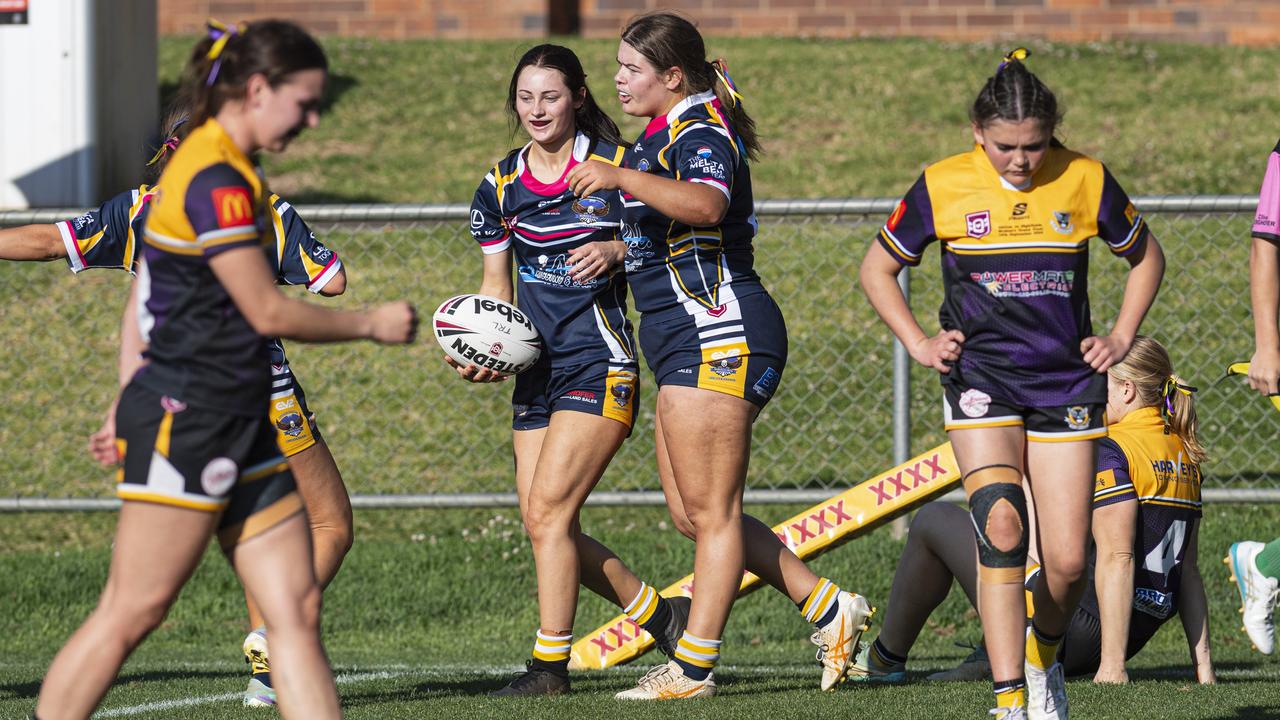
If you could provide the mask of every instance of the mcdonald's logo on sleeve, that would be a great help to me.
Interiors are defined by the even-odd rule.
[[[219,227],[224,228],[237,227],[254,224],[253,205],[247,188],[239,186],[218,188],[214,189],[211,194]]]

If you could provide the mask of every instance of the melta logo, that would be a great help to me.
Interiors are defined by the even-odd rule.
[[[253,205],[247,188],[241,187],[224,187],[214,189],[211,194],[218,224],[220,228],[237,227],[252,224],[253,220]]]

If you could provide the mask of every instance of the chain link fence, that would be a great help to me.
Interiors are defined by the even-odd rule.
[[[352,492],[377,495],[511,492],[510,385],[472,385],[456,378],[426,328],[425,320],[444,298],[479,287],[482,256],[468,234],[465,206],[301,207],[301,215],[346,264],[350,284],[345,296],[317,301],[346,308],[406,297],[424,316],[424,338],[411,348],[288,344],[290,360]],[[756,265],[787,317],[791,356],[779,392],[756,424],[749,488],[822,490],[850,485],[894,463],[892,339],[858,288],[857,269],[865,248],[896,201],[881,200],[761,202]],[[88,434],[97,427],[114,391],[116,331],[128,280],[123,272],[93,271],[74,276],[61,265],[2,263],[0,269],[0,383],[6,403],[0,423],[0,497],[99,497],[111,495],[112,475],[90,463],[83,449]],[[1252,349],[1247,267],[1252,198],[1163,197],[1138,201],[1169,259],[1163,289],[1143,329],[1169,346],[1178,371],[1199,387],[1202,430],[1213,459],[1206,465],[1207,487],[1275,488],[1280,485],[1280,461],[1271,447],[1278,419],[1268,405],[1234,380],[1216,385],[1228,362],[1249,359]],[[655,490],[658,486],[652,453],[654,385],[644,369],[638,423],[600,484],[603,491]],[[911,451],[918,452],[944,441],[937,373],[913,366],[910,381]],[[1097,332],[1105,332],[1118,309],[1128,266],[1095,243],[1090,292]],[[912,306],[926,327],[934,327],[942,290],[938,263],[933,254],[911,274]],[[0,213],[0,225],[52,221],[75,212]]]

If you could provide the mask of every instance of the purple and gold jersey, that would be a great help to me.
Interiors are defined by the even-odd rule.
[[[134,381],[183,403],[236,415],[260,416],[271,388],[268,342],[246,320],[210,268],[209,260],[225,251],[249,247],[268,249],[266,209],[269,205],[254,164],[239,150],[217,120],[211,119],[193,131],[177,149],[160,178],[146,215],[143,252],[137,280],[139,322],[150,363],[140,370]]]
[[[1100,162],[1061,147],[1050,147],[1041,167],[1025,189],[1013,187],[998,174],[979,145],[972,152],[956,155],[930,166],[907,193],[879,233],[878,241],[891,256],[904,265],[917,266],[928,244],[939,242],[944,279],[944,298],[939,317],[943,329],[959,329],[966,337],[961,358],[942,382],[963,382],[1027,408],[1106,401],[1105,377],[1095,372],[1084,360],[1079,343],[1093,333],[1087,293],[1088,243],[1095,236],[1103,239],[1112,253],[1121,257],[1141,250],[1148,236],[1146,224],[1121,187]]]
[[[1182,440],[1174,433],[1165,434],[1164,422],[1157,408],[1147,407],[1131,412],[1109,427],[1109,437],[1099,441],[1094,498],[1094,508],[1134,500],[1138,502],[1134,552],[1135,562],[1134,609],[1162,621],[1172,616],[1177,610],[1182,564],[1190,535],[1201,516],[1201,474],[1199,466],[1189,460]],[[1081,604],[1093,603],[1092,612],[1097,612],[1095,593],[1090,592]]]
[[[137,249],[144,227],[147,205],[157,192],[144,184],[137,189],[123,192],[109,199],[100,207],[76,218],[56,223],[68,253],[67,262],[74,273],[97,268],[134,270],[138,258]],[[303,285],[314,294],[320,292],[343,267],[338,255],[321,243],[289,203],[272,194],[268,216],[269,223],[274,232],[275,246],[267,252],[269,264],[280,285]],[[270,345],[272,365],[278,367],[288,367],[282,342],[272,338]]]
[[[716,227],[695,227],[678,223],[625,193],[622,235],[628,246],[625,268],[636,306],[646,321],[659,322],[676,317],[700,315],[721,308],[741,297],[765,291],[754,269],[753,241],[757,228],[747,155],[714,93],[710,91],[685,98],[664,116],[653,119],[636,142],[625,152],[624,167],[670,179],[707,185],[721,191],[729,201],[726,215]]]
[[[1258,204],[1252,230],[1252,237],[1280,243],[1280,141],[1268,157],[1268,163],[1260,191]]]
[[[550,185],[537,180],[525,165],[528,144],[500,161],[485,177],[477,189],[471,208],[470,231],[486,255],[513,249],[517,268],[517,304],[529,317],[543,339],[552,367],[568,367],[604,360],[624,366],[636,363],[632,328],[626,316],[626,283],[620,268],[584,283],[569,277],[568,251],[590,242],[617,240],[621,211],[619,198],[610,192],[576,199],[563,176]],[[622,148],[602,141],[593,146],[590,138],[578,133],[566,171],[589,158],[616,165],[621,161]]]

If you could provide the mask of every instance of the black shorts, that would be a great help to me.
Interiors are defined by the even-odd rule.
[[[1105,403],[1083,403],[1049,407],[1030,407],[1014,404],[987,391],[969,387],[959,382],[944,384],[944,409],[945,427],[947,431],[989,427],[1018,426],[1024,428],[1028,442],[1064,442],[1090,440],[1106,437]]]
[[[221,514],[217,531],[221,545],[228,548],[273,526],[304,509],[293,478],[276,442],[276,432],[265,415],[247,417],[191,406],[132,382],[122,393],[117,411],[117,443],[123,461],[116,493],[124,500],[149,502]]]
[[[620,363],[602,361],[564,368],[553,368],[543,357],[533,367],[517,376],[512,399],[513,415],[512,426],[514,430],[530,430],[548,427],[552,412],[564,410],[582,412],[612,419],[624,424],[629,430],[633,426],[639,394],[638,367],[633,363]]]
[[[746,399],[762,409],[778,389],[786,364],[788,348],[785,322],[780,310],[768,293],[758,292],[724,304],[715,310],[654,323],[642,319],[639,335],[642,350],[659,386],[673,385],[702,388]]]
[[[1058,652],[1057,659],[1062,664],[1066,676],[1092,675],[1099,669],[1101,654],[1101,622],[1095,615],[1079,607],[1072,617]],[[1134,609],[1130,619],[1130,626],[1126,649],[1126,660],[1131,659],[1153,638],[1163,622]]]

